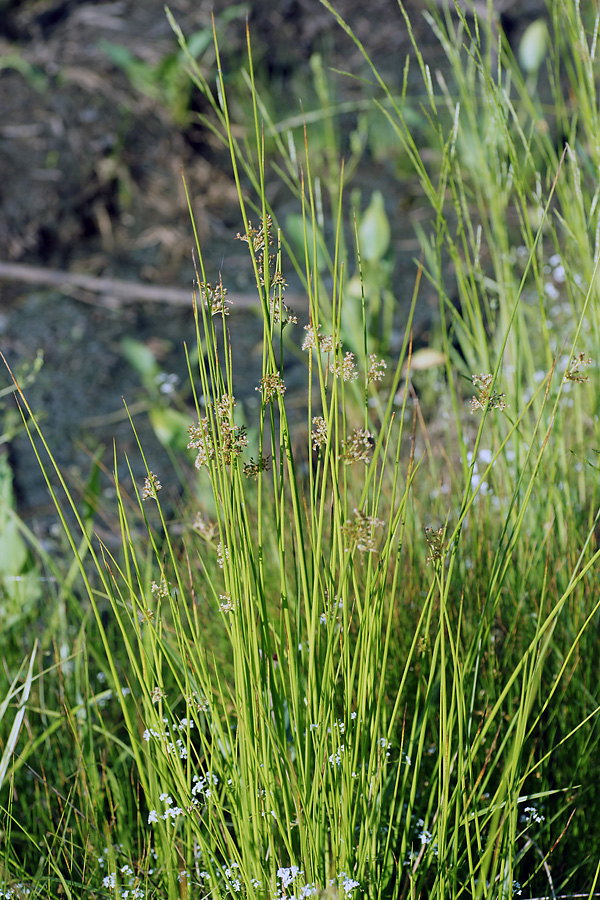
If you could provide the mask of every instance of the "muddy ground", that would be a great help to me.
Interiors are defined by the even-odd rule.
[[[198,93],[189,94],[186,80],[173,67],[177,45],[160,0],[120,0],[98,3],[73,0],[3,0],[0,4],[0,263],[18,263],[29,266],[187,289],[192,284],[191,232],[180,172],[185,171],[200,237],[213,279],[221,272],[232,294],[252,291],[251,272],[243,246],[233,238],[242,227],[227,155],[196,115],[208,110]],[[70,284],[59,289],[0,277],[0,348],[13,369],[22,374],[42,350],[45,363],[27,393],[52,449],[75,490],[90,470],[90,454],[105,445],[104,463],[111,468],[113,438],[121,461],[128,452],[137,474],[142,470],[131,427],[123,412],[122,396],[134,407],[134,419],[153,470],[163,473],[172,467],[149,426],[140,377],[124,359],[120,341],[127,334],[151,347],[164,371],[178,375],[182,402],[189,401],[183,341],[195,342],[191,308],[167,302],[126,302],[110,292],[89,292]],[[245,53],[245,15],[247,10],[259,81],[273,94],[279,115],[298,114],[300,93],[312,85],[310,59],[317,50],[330,66],[364,76],[366,68],[356,47],[317,0],[257,1],[236,7],[221,0],[177,0],[170,8],[186,35],[208,36],[213,6],[221,35],[222,66],[234,83]],[[337,0],[334,7],[348,20],[392,85],[399,83],[410,38],[395,0]],[[411,216],[420,212],[399,190],[385,159],[372,160],[367,153],[351,187],[360,186],[366,198],[374,187],[384,187],[396,261],[395,280],[400,305],[413,288],[415,244]],[[3,444],[9,450],[20,514],[44,536],[53,515],[49,495],[24,433]],[[252,397],[260,365],[259,332],[253,312],[245,308],[229,318],[235,355],[246,364],[239,390],[242,397]],[[506,28],[516,34],[544,6],[543,2],[517,3],[498,3]],[[426,3],[407,3],[421,46],[434,64],[443,65],[436,42],[422,15]],[[209,79],[214,81],[214,56],[209,39],[199,63]],[[271,198],[275,208],[289,209],[290,195],[274,181]],[[338,100],[356,96],[359,83],[337,78]],[[126,48],[131,64],[127,72],[117,63],[115,47]],[[290,370],[290,390],[302,382],[302,367],[298,363]],[[12,425],[12,398],[5,398],[4,431]],[[430,314],[425,295],[421,312],[423,322]],[[2,375],[0,388],[10,384],[8,375]],[[343,120],[342,129],[356,126]]]

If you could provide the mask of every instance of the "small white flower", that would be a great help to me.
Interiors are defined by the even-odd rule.
[[[282,888],[286,888],[289,887],[298,875],[305,874],[295,865],[288,867],[280,867],[277,871],[277,877],[281,879],[282,883]]]

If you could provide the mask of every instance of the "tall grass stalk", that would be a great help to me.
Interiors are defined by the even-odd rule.
[[[19,388],[19,401],[78,568],[94,623],[82,621],[69,659],[56,657],[57,687],[48,668],[34,677],[32,652],[22,700],[35,684],[42,727],[16,754],[1,825],[15,843],[2,857],[1,889],[43,896],[230,897],[509,898],[596,890],[599,829],[577,811],[582,803],[599,812],[600,797],[587,774],[598,752],[598,509],[594,396],[600,355],[597,324],[597,190],[586,170],[596,173],[594,58],[578,4],[557,0],[551,5],[555,37],[548,60],[555,100],[552,114],[530,92],[507,45],[484,23],[469,21],[461,11],[429,19],[452,69],[452,84],[433,76],[420,51],[409,16],[400,5],[423,81],[424,107],[436,153],[426,153],[408,127],[406,86],[396,98],[360,42],[329,3],[324,3],[357,44],[382,91],[380,106],[432,209],[431,230],[420,232],[422,248],[399,355],[385,373],[369,328],[371,296],[363,289],[360,305],[361,341],[344,346],[349,246],[361,271],[360,231],[347,225],[343,165],[336,183],[329,170],[331,230],[325,234],[307,125],[301,130],[305,156],[299,164],[295,138],[279,142],[280,168],[300,202],[305,254],[297,259],[267,200],[271,172],[265,154],[262,113],[248,38],[247,102],[253,131],[244,142],[235,135],[216,36],[217,83],[213,88],[189,55],[193,78],[213,109],[206,121],[228,149],[264,327],[260,411],[256,427],[241,425],[234,394],[243,372],[231,349],[226,291],[209,271],[194,223],[196,279],[193,302],[200,370],[191,371],[196,413],[189,432],[205,514],[190,520],[182,538],[161,503],[160,490],[169,473],[146,470],[145,484],[134,486],[135,515],[115,464],[120,548],[93,539]],[[436,408],[426,420],[420,407],[410,325],[425,281],[439,296],[440,340],[446,363]],[[307,375],[306,424],[299,437],[291,425],[285,383],[291,331],[302,329]],[[45,776],[33,790],[48,837],[26,813],[15,815],[26,766],[60,757],[67,746],[76,767],[59,761],[53,794]],[[561,254],[569,309],[550,310],[545,280],[548,255]],[[308,320],[299,323],[284,302],[289,261],[302,275],[309,301]],[[562,64],[581,103],[577,116],[559,91]],[[1,757],[5,784],[17,736],[12,731]],[[110,687],[93,688],[91,669],[110,679]],[[18,674],[11,679],[0,720],[17,690]],[[570,52],[575,35],[585,51]]]

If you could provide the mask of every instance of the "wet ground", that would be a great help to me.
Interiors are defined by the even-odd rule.
[[[188,290],[192,282],[192,235],[181,178],[184,169],[211,278],[222,273],[232,295],[252,292],[251,272],[243,245],[233,239],[242,228],[227,155],[196,115],[207,111],[205,102],[190,89],[177,58],[177,46],[160,0],[120,0],[101,3],[72,0],[9,0],[0,5],[0,99],[0,262],[140,283]],[[131,407],[151,468],[161,472],[171,465],[147,421],[147,396],[138,373],[125,361],[121,341],[127,335],[150,346],[163,372],[176,375],[181,404],[190,400],[183,342],[195,343],[192,308],[169,302],[127,301],[110,291],[87,291],[73,284],[60,288],[0,277],[0,349],[21,377],[41,350],[45,363],[26,393],[57,460],[73,487],[86,479],[92,453],[104,445],[106,466],[111,467],[113,438],[121,461],[127,452],[142,471],[131,426],[123,412],[123,396]],[[317,0],[258,1],[248,5],[254,59],[260,81],[272,94],[278,116],[297,114],[299,97],[314,90],[310,59],[317,50],[331,67],[365,75],[361,54]],[[413,218],[421,214],[411,195],[400,191],[385,157],[367,154],[348,189],[360,187],[366,200],[374,188],[384,188],[392,232],[395,292],[401,309],[413,290],[415,243]],[[170,6],[184,33],[205,47],[199,62],[207,77],[215,78],[210,16],[213,5],[221,37],[222,65],[233,85],[245,53],[245,5],[181,0]],[[375,0],[367,4],[344,0],[333,5],[345,16],[393,86],[400,83],[409,37],[395,1]],[[47,490],[25,436],[21,432],[8,443],[19,510],[25,520],[43,530],[52,514]],[[260,368],[260,329],[253,311],[244,308],[229,318],[235,357],[245,362],[238,396],[253,399]],[[425,3],[407,3],[423,50],[443,66],[436,42],[422,15]],[[544,3],[515,4],[504,2],[505,26],[517,33]],[[360,83],[337,78],[338,100],[356,98]],[[291,196],[279,185],[270,195],[275,209],[293,209]],[[291,390],[303,380],[299,362],[290,371]],[[431,312],[425,291],[419,315],[425,325]],[[11,425],[12,400],[5,397],[5,428]],[[356,127],[356,116],[340,120],[342,131]],[[0,376],[0,389],[10,384],[8,376]],[[291,292],[300,286],[290,277]]]

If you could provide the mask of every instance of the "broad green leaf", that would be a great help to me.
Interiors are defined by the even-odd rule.
[[[548,31],[545,19],[539,18],[531,23],[526,29],[522,37],[519,45],[518,54],[520,63],[525,72],[529,74],[535,74],[539,69],[546,55],[548,43]]]
[[[121,341],[121,349],[126,359],[141,376],[153,376],[159,371],[159,367],[151,350],[144,344],[129,337],[124,337]]]
[[[385,210],[385,205],[383,195],[380,191],[376,190],[372,194],[370,203],[362,217],[358,231],[361,256],[368,261],[379,261],[385,254],[390,244],[390,225]]]
[[[26,679],[22,691],[21,700],[0,762],[0,788],[1,788],[12,756],[14,752],[20,731],[25,711],[25,707],[30,693],[33,676],[33,667],[37,651],[38,643],[36,639],[30,659]],[[16,694],[16,680],[11,684],[10,691],[11,696]],[[3,706],[2,712],[5,713],[5,707]]]
[[[28,553],[27,546],[19,531],[17,518],[14,513],[14,506],[12,486],[12,472],[6,456],[0,453],[0,579],[6,576],[16,576],[20,575],[26,562]]]
[[[167,407],[153,407],[150,411],[151,424],[158,439],[163,446],[179,450],[186,449],[189,439],[188,429],[190,424],[190,419],[182,413],[175,409]]]

